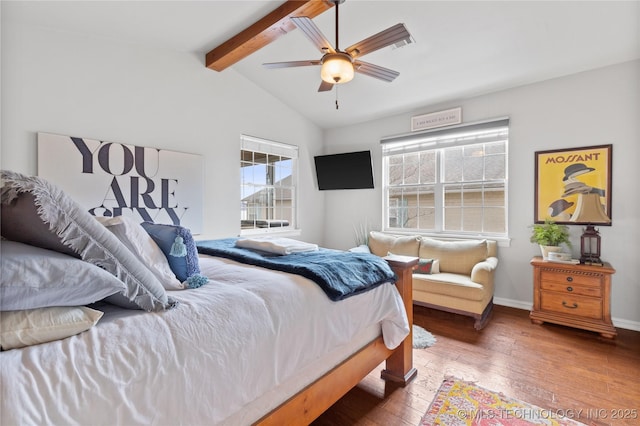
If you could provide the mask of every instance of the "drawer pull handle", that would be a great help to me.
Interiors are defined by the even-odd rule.
[[[574,302],[570,307],[567,302],[563,301],[562,304],[565,307],[570,309],[574,309],[578,308],[578,304]]]
[[[573,281],[573,277],[569,277],[571,276],[567,277],[566,279],[568,282],[572,282]]]
[[[572,292],[573,291],[573,287],[569,286],[568,285],[567,290],[568,292]]]

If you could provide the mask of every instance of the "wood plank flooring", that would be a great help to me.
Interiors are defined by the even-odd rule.
[[[475,381],[478,385],[553,411],[563,412],[586,425],[640,425],[640,332],[618,329],[618,337],[612,341],[602,338],[596,333],[551,324],[535,325],[530,322],[527,311],[495,305],[493,316],[488,325],[480,332],[473,330],[473,319],[414,305],[414,323],[423,327],[436,336],[438,342],[430,348],[414,350],[414,364],[418,371],[418,377],[404,388],[386,383],[379,378],[382,365],[314,422],[314,426],[337,425],[363,425],[368,426],[417,425],[430,403],[445,376],[454,376],[464,380]]]

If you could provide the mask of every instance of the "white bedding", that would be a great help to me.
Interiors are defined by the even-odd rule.
[[[274,401],[265,401],[265,395],[277,394],[274,390],[284,384],[291,388],[298,374],[303,371],[307,381],[316,364],[327,368],[320,355],[340,353],[340,348],[378,329],[382,331],[385,343],[390,348],[397,346],[410,331],[401,299],[394,285],[382,285],[368,292],[334,303],[312,282],[299,276],[243,265],[224,259],[201,256],[201,271],[212,279],[208,284],[198,289],[168,292],[181,303],[173,310],[151,313],[122,309],[104,304],[105,314],[95,328],[76,336],[58,341],[0,353],[1,392],[0,425],[56,424],[173,424],[197,425],[225,423],[249,423],[261,417],[259,411],[243,409],[248,405],[272,408]]]

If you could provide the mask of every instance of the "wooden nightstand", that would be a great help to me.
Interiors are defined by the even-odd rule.
[[[536,324],[547,322],[599,332],[605,338],[615,338],[617,332],[611,321],[610,300],[611,276],[615,271],[610,264],[605,262],[603,266],[577,265],[555,262],[543,261],[541,257],[535,257],[530,262],[533,267],[534,293],[534,304],[530,316],[531,321]]]

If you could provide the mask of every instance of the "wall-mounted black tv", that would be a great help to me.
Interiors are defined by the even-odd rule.
[[[374,187],[371,153],[370,151],[353,152],[327,155],[315,156],[316,173],[319,190],[365,189]]]

